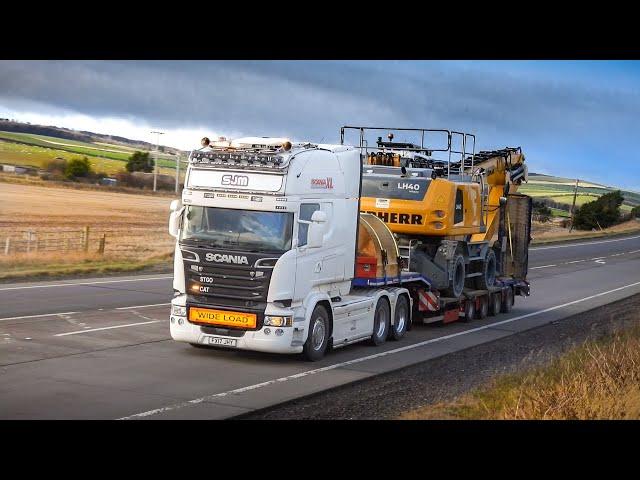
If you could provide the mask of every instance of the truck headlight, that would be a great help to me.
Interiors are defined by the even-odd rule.
[[[284,327],[288,327],[292,326],[293,320],[293,316],[264,316],[264,326]]]
[[[187,312],[187,310],[186,306],[184,306],[172,305],[171,314],[171,315],[176,316],[186,316]]]

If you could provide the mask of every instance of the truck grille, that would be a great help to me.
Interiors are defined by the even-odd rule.
[[[256,262],[269,258],[276,259],[281,255],[267,254],[244,254],[240,252],[232,252],[236,254],[246,255],[249,265],[241,265],[222,263],[216,263],[203,261],[208,250],[188,247],[188,250],[197,253],[199,257],[199,262],[184,261],[187,298],[191,303],[206,306],[216,306],[240,308],[244,311],[259,312],[263,313],[266,307],[267,296],[273,267],[256,267]]]

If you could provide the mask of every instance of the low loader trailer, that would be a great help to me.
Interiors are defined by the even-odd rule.
[[[297,143],[279,138],[251,137],[231,141],[202,139],[202,148],[191,152],[181,199],[172,201],[168,232],[176,238],[170,324],[171,338],[199,348],[227,348],[302,355],[313,362],[322,358],[328,350],[367,340],[373,345],[402,338],[414,322],[452,321],[461,318],[468,320],[510,311],[515,295],[528,295],[525,252],[529,238],[524,200],[504,198],[496,261],[499,274],[486,289],[472,288],[464,276],[461,294],[453,297],[444,288],[437,288],[428,270],[414,271],[413,248],[404,248],[403,242],[378,215],[362,210],[363,178],[367,165],[361,146]],[[460,270],[449,269],[454,282]],[[506,206],[518,205],[512,213]]]

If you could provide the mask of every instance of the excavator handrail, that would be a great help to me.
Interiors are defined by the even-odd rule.
[[[440,160],[447,163],[447,175],[451,174],[452,160],[452,155],[460,155],[459,163],[462,165],[467,154],[471,154],[471,165],[474,166],[476,139],[475,134],[446,129],[413,128],[399,127],[383,127],[365,126],[343,125],[340,130],[340,144],[344,146],[345,136],[345,130],[354,130],[360,132],[358,149],[363,150],[375,149],[369,145],[365,135],[365,131],[382,131],[417,132],[421,134],[420,147],[392,146],[383,143],[382,148],[378,142],[378,150],[384,150],[388,149],[401,152],[428,152],[429,157],[435,152],[448,153],[448,158]],[[425,145],[425,133],[439,133],[446,134],[447,140],[446,147],[442,148],[435,148]],[[455,150],[453,143],[453,138],[460,138],[461,150]],[[468,140],[472,145],[471,151],[467,151],[467,144]],[[459,174],[464,176],[464,167],[461,167]],[[454,159],[453,164],[457,165]]]

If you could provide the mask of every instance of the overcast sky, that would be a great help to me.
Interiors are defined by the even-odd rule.
[[[156,128],[166,132],[160,143],[188,150],[199,146],[201,136],[287,136],[295,140],[339,142],[339,126],[347,124],[453,129],[476,133],[479,150],[522,145],[531,171],[589,180],[640,191],[640,158],[636,147],[640,117],[640,62],[556,61],[396,61],[277,61],[0,61],[0,117],[155,141],[149,131]]]

